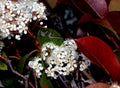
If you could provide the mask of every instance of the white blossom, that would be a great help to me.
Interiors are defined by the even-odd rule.
[[[37,59],[39,58],[32,60],[34,61],[29,61],[29,64],[28,65],[36,71],[37,78],[38,76],[39,78],[42,73],[40,72],[44,69],[45,72],[48,77],[51,77],[55,79],[59,76],[57,75],[64,75],[64,76],[68,75],[76,69],[74,68],[79,68],[80,71],[82,71],[86,69],[89,65],[86,65],[88,64],[84,61],[87,59],[83,54],[79,54],[82,56],[83,60],[79,66],[77,65],[79,56],[78,52],[75,50],[77,50],[76,46],[77,47],[74,41],[75,40],[66,40],[66,42],[65,40],[61,46],[58,46],[50,42],[43,44],[41,48],[41,58]],[[46,65],[47,63],[47,67],[43,68],[41,64],[42,63],[37,63],[40,61],[44,61],[45,63]]]
[[[83,61],[80,65],[79,70],[82,71],[86,69],[87,67]]]
[[[75,49],[76,51],[77,47],[77,46],[74,40],[72,39],[67,39],[66,42],[65,40],[61,46],[64,47],[68,47],[70,49]]]
[[[89,67],[91,65],[91,61],[82,53],[80,54],[82,58],[82,59],[87,67]]]
[[[65,44],[63,47],[63,43],[61,46],[54,45],[53,43],[47,43],[43,45],[42,50],[42,56],[44,56],[43,53],[45,54],[45,50],[46,52],[49,48],[50,53],[49,51],[50,54],[46,57],[46,60],[45,60],[48,65],[48,69],[47,67],[45,71],[48,77],[53,77],[54,79],[53,74],[55,77],[55,79],[58,75],[58,74],[62,75],[66,75],[65,76],[70,74],[70,72],[74,71],[75,68],[77,68],[77,64],[76,64],[78,57],[78,53],[77,53],[75,48],[73,48],[69,49],[69,46],[71,45],[66,46]]]
[[[41,19],[39,20],[46,19],[46,15],[45,12],[46,8],[43,3],[39,2],[41,3],[38,3],[37,0],[19,0],[15,2],[10,0],[0,0],[0,34],[1,39],[3,39],[7,37],[11,38],[9,37],[11,36],[12,38],[14,34],[15,38],[16,39],[20,40],[22,38],[20,38],[22,34],[27,34],[28,27],[28,23],[32,21],[32,19],[34,20]],[[19,34],[19,38],[18,36]]]
[[[42,72],[44,68],[43,67],[41,63],[39,63],[43,60],[39,57],[35,57],[33,61],[29,61],[28,66],[33,69],[34,69],[38,78],[40,78],[40,77],[42,74],[41,70]]]

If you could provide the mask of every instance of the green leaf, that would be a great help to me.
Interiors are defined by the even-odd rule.
[[[109,11],[120,11],[120,0],[111,0],[109,7]]]
[[[46,28],[48,29],[43,29],[39,30],[38,35],[37,33],[37,38],[41,46],[45,43],[48,42],[52,42],[57,45],[61,45],[63,41],[63,39],[59,33],[55,30],[54,29]]]
[[[4,63],[1,61],[0,62],[0,70],[8,70],[8,66]]]
[[[40,84],[41,88],[45,88],[43,87],[48,86],[48,88],[54,88],[52,84],[50,79],[48,79],[45,73],[43,73],[41,78],[40,79]]]
[[[17,85],[18,80],[15,78],[8,78],[10,79],[6,79],[2,80],[2,85],[3,83],[4,88],[14,88],[18,87],[18,83]]]
[[[34,50],[32,51],[21,58],[20,62],[18,64],[18,70],[21,74],[23,71],[24,65],[26,61],[31,55],[37,51],[38,50]]]

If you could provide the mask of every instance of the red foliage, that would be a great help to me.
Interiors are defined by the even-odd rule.
[[[78,48],[84,55],[88,57],[88,59],[89,59],[95,64],[103,69],[112,77],[114,81],[120,82],[120,74],[119,76],[120,72],[120,65],[118,59],[110,47],[104,42],[96,37],[90,36],[86,36],[88,37],[78,38],[80,39],[75,39],[76,45],[77,43]]]
[[[106,1],[104,0],[72,0],[73,3],[75,7],[79,9],[81,12],[85,13],[89,13],[91,16],[96,17],[103,18],[107,15],[108,11],[108,7]]]

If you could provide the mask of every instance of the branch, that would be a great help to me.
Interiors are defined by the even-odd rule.
[[[33,75],[35,82],[35,88],[38,88],[38,85],[36,75],[35,71],[33,71]]]
[[[33,38],[35,40],[35,44],[38,50],[40,50],[41,47],[40,46],[39,42],[34,34],[29,30],[28,29],[28,33],[32,39]]]
[[[28,77],[21,74],[15,70],[13,68],[11,62],[12,61],[6,58],[3,57],[5,56],[0,55],[0,59],[2,59],[6,62],[7,62],[8,65],[13,73],[20,77],[24,79],[25,83],[25,88],[28,88]]]

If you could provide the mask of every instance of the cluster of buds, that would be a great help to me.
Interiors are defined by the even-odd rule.
[[[71,39],[64,41],[61,46],[58,46],[54,44],[49,42],[44,44],[43,45],[41,48],[41,57],[37,59],[35,59],[32,61],[30,61],[28,65],[36,71],[37,77],[39,77],[40,79],[41,73],[42,71],[43,73],[43,67],[44,69],[44,70],[47,76],[50,77],[54,78],[55,80],[58,76],[59,75],[64,75],[64,76],[68,75],[76,69],[74,68],[78,68],[78,61],[77,63],[79,56],[79,55],[77,51],[77,47],[75,41]],[[41,64],[42,63],[39,63],[38,64],[38,60],[39,62],[42,61],[41,60],[45,62],[46,65],[47,63],[47,67],[44,68]],[[84,67],[83,67],[83,63],[81,63],[80,67],[81,69],[81,65],[83,69],[85,67],[86,69],[87,67],[84,63]],[[84,70],[79,69],[82,71]],[[40,59],[40,61],[39,60]]]
[[[15,1],[7,0],[0,0],[0,39],[4,39],[4,38],[8,37],[9,40],[11,37],[15,37],[15,39],[20,40],[21,35],[26,34],[27,34],[28,26],[28,24],[34,20],[38,20],[41,21],[43,19],[47,19],[46,16],[45,12],[46,8],[43,4],[44,3],[38,3],[37,0],[19,0]]]

